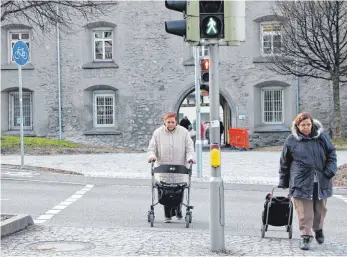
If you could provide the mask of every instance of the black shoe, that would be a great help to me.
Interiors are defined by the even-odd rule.
[[[308,236],[304,236],[303,235],[302,240],[300,244],[300,249],[303,250],[309,250],[310,248],[310,237]]]
[[[180,212],[179,211],[176,215],[176,219],[179,220],[181,220],[183,217],[182,213]]]
[[[324,237],[322,229],[320,230],[315,231],[315,235],[316,241],[320,244],[322,244],[324,241]]]

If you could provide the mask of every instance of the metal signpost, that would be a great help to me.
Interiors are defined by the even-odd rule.
[[[23,112],[22,91],[22,71],[21,66],[23,66],[28,62],[29,56],[29,51],[28,47],[26,43],[22,41],[17,41],[14,45],[12,51],[12,57],[16,63],[18,67],[19,83],[19,92],[20,114],[20,135],[21,157],[21,170],[24,166],[24,141],[23,124],[24,120],[23,119]]]
[[[193,50],[195,62],[195,96],[196,102],[195,100],[196,108],[196,152],[197,176],[198,178],[202,178],[202,143],[201,136],[202,138],[201,131],[200,127],[201,125],[201,116],[200,95],[200,83],[199,79],[200,75],[200,64],[199,47],[193,47]]]
[[[224,226],[225,222],[224,211],[224,187],[223,180],[221,176],[221,164],[220,141],[220,135],[219,98],[219,44],[210,45],[210,142],[211,166],[210,189],[210,238],[211,250],[216,252],[225,250],[224,233]]]

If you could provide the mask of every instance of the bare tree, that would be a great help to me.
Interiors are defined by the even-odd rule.
[[[113,8],[117,3],[113,1],[59,1],[61,0],[51,1],[9,0],[1,0],[1,22],[8,21],[15,23],[15,21],[22,21],[24,20],[30,24],[34,28],[38,27],[42,30],[46,30],[49,29],[50,25],[54,25],[58,22],[62,30],[68,31],[77,19],[82,18],[87,21],[100,15],[105,14]],[[57,8],[57,7],[59,7],[59,12]]]
[[[268,57],[270,63],[269,68],[278,73],[284,75],[292,75],[309,78],[315,78],[332,81],[335,125],[334,137],[341,138],[341,119],[340,96],[340,83],[347,82],[347,2],[341,1],[327,1],[284,1],[276,2],[273,10],[275,15],[283,17],[280,21],[282,38],[281,55],[273,55]],[[330,82],[326,84],[330,87]]]

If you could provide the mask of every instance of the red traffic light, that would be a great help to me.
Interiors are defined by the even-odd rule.
[[[200,63],[201,65],[201,82],[206,83],[210,82],[209,81],[209,74],[210,60],[208,59],[202,59]]]
[[[209,60],[201,60],[201,70],[204,71],[209,71]]]

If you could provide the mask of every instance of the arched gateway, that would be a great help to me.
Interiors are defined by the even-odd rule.
[[[232,98],[229,94],[225,89],[221,88],[220,91],[220,105],[223,111],[222,119],[224,126],[224,139],[222,143],[228,145],[229,141],[228,128],[236,127],[236,107]],[[176,111],[179,114],[181,106],[186,106],[195,107],[195,100],[193,104],[183,104],[184,101],[195,92],[195,85],[189,85],[180,92],[176,101],[172,109]],[[208,95],[209,91],[209,86],[202,86],[200,91],[206,93],[203,95]],[[209,103],[201,105],[209,107]],[[194,109],[194,117],[196,116]],[[209,121],[209,114],[208,119]]]

